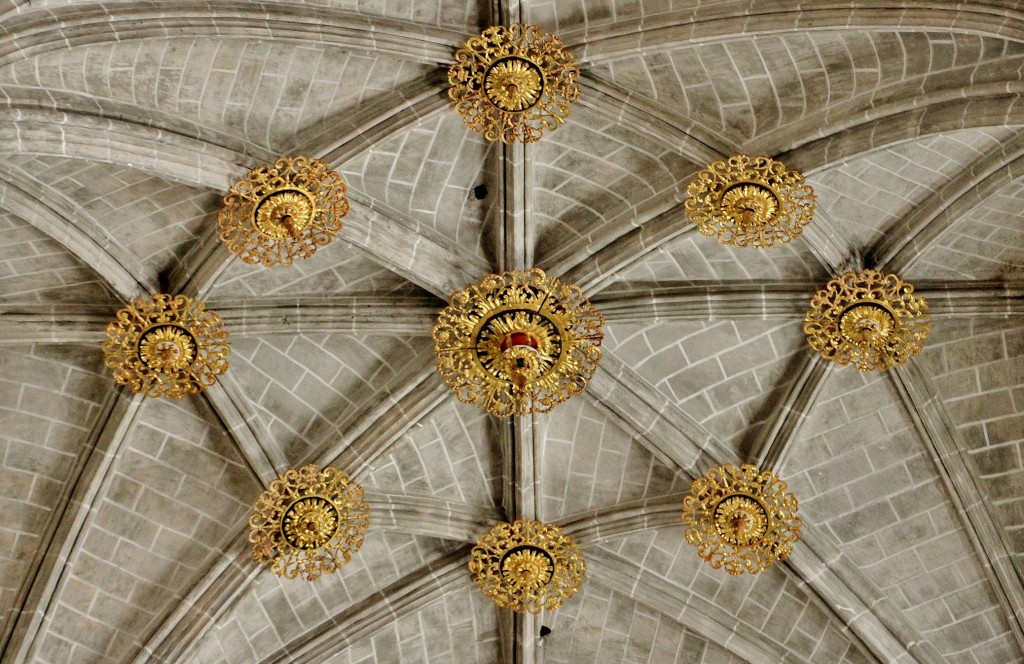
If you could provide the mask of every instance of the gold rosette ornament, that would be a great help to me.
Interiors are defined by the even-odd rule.
[[[786,492],[787,484],[768,471],[761,471],[756,466],[744,464],[737,468],[730,464],[711,469],[692,483],[690,494],[684,498],[682,520],[686,527],[685,538],[711,566],[717,569],[724,567],[729,574],[738,575],[745,572],[755,574],[789,558],[794,543],[798,541],[802,520],[796,516],[798,506],[796,496]]]
[[[291,579],[298,577],[311,581],[326,573],[332,573],[349,562],[352,556],[363,544],[365,531],[369,525],[369,511],[361,485],[350,482],[348,476],[331,466],[322,470],[311,464],[298,469],[290,469],[273,481],[270,486],[256,501],[249,525],[254,558],[262,564],[269,564],[273,573]]]
[[[578,287],[548,276],[540,269],[491,274],[452,296],[450,303],[440,314],[432,333],[437,357],[437,370],[463,403],[475,404],[500,417],[548,411],[557,404],[584,390],[601,357],[603,316],[583,296]]]
[[[134,391],[153,397],[181,398],[187,395],[196,394],[216,383],[216,377],[227,371],[230,345],[220,317],[216,312],[206,309],[202,303],[183,295],[156,294],[149,299],[139,299],[117,312],[115,320],[108,324],[103,349],[105,365],[111,369],[116,383],[128,386]]]
[[[233,185],[224,199],[218,218],[221,239],[230,251],[239,255],[243,262],[268,266],[293,264],[295,258],[305,259],[313,255],[319,247],[326,245],[342,228],[342,219],[349,210],[344,179],[323,161],[298,156],[280,158],[271,166],[262,166],[252,169],[247,176]]]
[[[579,77],[580,71],[573,56],[561,40],[535,26],[518,24],[488,27],[480,36],[468,39],[455,55],[456,62],[448,70],[449,96],[457,111],[471,129],[481,133],[490,141],[531,143],[540,139],[544,130],[553,130],[563,123],[570,113],[570,106],[580,95]]]
[[[736,155],[727,160],[713,163],[701,171],[689,184],[684,205],[689,218],[704,235],[717,237],[722,244],[743,247],[765,248],[788,242],[802,233],[802,229],[811,222],[816,206],[816,200],[812,189],[799,172],[787,169],[782,163],[765,156]]]
[[[538,613],[541,609],[552,610],[576,594],[582,583],[586,568],[581,551],[572,537],[563,533],[558,526],[533,520],[517,520],[512,523],[497,524],[491,531],[481,536],[472,551],[469,567],[473,582],[501,608],[511,607],[515,612]]]
[[[852,364],[862,371],[881,370],[905,363],[908,358],[919,353],[931,330],[925,297],[915,294],[912,285],[891,274],[887,275],[873,269],[865,269],[857,273],[848,272],[828,282],[825,288],[816,292],[805,317],[804,328],[810,346],[828,360],[841,365]]]

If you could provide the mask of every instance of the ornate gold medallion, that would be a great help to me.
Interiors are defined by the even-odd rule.
[[[896,320],[894,314],[884,305],[867,303],[850,306],[839,315],[839,331],[842,337],[851,343],[866,345],[884,345],[896,327]]]
[[[291,265],[296,258],[304,259],[313,255],[319,247],[326,245],[342,228],[342,220],[349,208],[344,180],[323,161],[300,156],[279,158],[273,166],[263,166],[252,169],[245,178],[235,183],[224,198],[224,204],[218,215],[221,239],[229,249],[247,263],[267,265]]]
[[[441,313],[433,330],[438,371],[455,392],[460,401],[477,405],[500,417],[546,411],[575,394],[584,390],[600,359],[603,317],[583,296],[578,288],[547,276],[541,269],[513,271],[485,277],[482,281],[454,294],[449,305]]]
[[[801,234],[803,227],[811,223],[816,205],[816,200],[812,190],[799,172],[787,170],[783,164],[765,156],[736,155],[725,161],[715,162],[700,172],[688,185],[685,208],[690,219],[704,235],[717,236],[722,244],[763,248],[787,242]]]
[[[313,219],[316,211],[315,203],[308,193],[298,190],[279,190],[270,193],[258,202],[254,210],[254,222],[257,230],[266,236],[277,240],[296,239]]]
[[[579,70],[571,53],[558,38],[531,25],[514,24],[507,27],[495,26],[488,28],[478,37],[472,37],[455,53],[456,62],[448,69],[449,95],[456,109],[470,128],[483,134],[488,140],[509,143],[519,141],[527,143],[539,140],[545,130],[553,130],[563,123],[570,113],[570,105],[579,98]]]
[[[488,533],[481,536],[472,551],[469,567],[474,583],[501,608],[510,607],[515,611],[536,613],[543,609],[553,610],[577,593],[586,570],[582,555],[573,538],[563,533],[559,527],[538,521],[516,520],[515,522],[498,524]]]
[[[767,187],[757,184],[742,184],[728,189],[721,198],[721,206],[727,216],[740,231],[746,234],[756,233],[759,227],[773,222],[777,216],[779,209],[779,202],[773,191]]]
[[[487,70],[484,80],[484,88],[487,99],[495,106],[504,111],[512,113],[524,111],[534,105],[539,99],[543,90],[543,75],[536,64],[523,58],[510,57],[498,61]]]
[[[546,586],[552,580],[554,569],[554,564],[550,555],[541,548],[533,546],[521,546],[506,553],[502,558],[499,566],[504,582],[518,593],[525,593],[534,592]]]
[[[284,513],[282,531],[286,542],[294,548],[310,550],[324,547],[336,533],[338,526],[338,510],[329,502],[318,496],[306,496],[295,501]]]
[[[713,513],[716,528],[720,536],[731,545],[738,546],[750,546],[762,538],[767,530],[768,518],[767,510],[754,497],[745,495],[734,495],[720,501],[715,507]]]
[[[729,464],[711,469],[693,482],[689,495],[684,499],[682,521],[687,527],[685,533],[686,540],[698,549],[701,556],[716,569],[724,567],[728,573],[735,575],[745,572],[755,574],[790,556],[793,544],[798,540],[802,521],[796,515],[798,505],[794,494],[786,493],[787,485],[772,473],[747,464],[737,467]]]
[[[803,324],[809,345],[829,360],[841,365],[854,364],[860,371],[885,370],[891,366],[905,363],[908,358],[919,353],[931,331],[925,298],[914,293],[914,287],[893,275],[887,275],[867,268],[858,273],[848,272],[831,281],[813,296]]]
[[[332,573],[350,561],[351,557],[363,544],[365,531],[369,525],[369,508],[364,499],[363,489],[359,484],[351,483],[345,474],[330,466],[320,470],[314,465],[286,471],[257,499],[251,519],[249,539],[253,544],[253,555],[258,562],[271,565],[271,572],[289,578],[301,577],[311,581],[326,573]]]
[[[110,368],[117,383],[127,385],[134,391],[154,397],[180,398],[197,393],[216,382],[216,377],[227,371],[230,346],[220,317],[201,303],[182,295],[157,294],[148,300],[141,299],[118,311],[115,319],[107,326],[107,339],[103,347],[105,365]]]
[[[145,331],[139,336],[138,349],[139,357],[146,366],[155,371],[167,372],[183,370],[190,366],[195,359],[197,345],[195,339],[184,326],[173,324],[156,324]]]

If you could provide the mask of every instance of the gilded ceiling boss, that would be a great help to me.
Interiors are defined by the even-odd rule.
[[[871,268],[856,273],[848,272],[828,282],[825,288],[815,293],[804,321],[804,329],[810,345],[826,359],[841,365],[852,364],[862,371],[883,370],[902,364],[921,351],[931,329],[925,297],[915,293],[912,285],[891,274],[886,275]]]
[[[742,247],[767,248],[788,242],[801,234],[804,227],[811,223],[817,205],[813,190],[805,181],[801,173],[788,169],[780,162],[765,156],[752,157],[740,154],[723,161],[714,162],[698,173],[688,186],[684,206],[690,219],[705,236],[716,236],[722,244]]]
[[[292,265],[295,259],[308,259],[321,247],[327,245],[343,227],[342,220],[349,211],[345,180],[323,161],[302,156],[280,157],[273,165],[265,165],[254,168],[242,179],[234,183],[224,198],[217,219],[221,231],[220,238],[227,248],[247,263],[267,266]]]
[[[479,36],[468,39],[455,55],[456,62],[448,70],[449,96],[455,108],[471,129],[482,134],[491,141],[532,143],[539,140],[545,131],[555,130],[570,114],[570,105],[580,97],[579,70],[572,54],[557,37],[535,26],[516,23],[509,26],[491,26]]]
[[[346,474],[332,467],[319,468],[311,464],[298,469],[290,469],[275,479],[257,500],[249,523],[250,529],[249,540],[253,545],[253,555],[258,562],[269,565],[272,572],[286,578],[302,578],[309,581],[334,572],[349,562],[364,542],[364,534],[369,525],[369,508],[365,500],[362,486],[350,481]]]
[[[157,294],[147,298],[140,298],[118,311],[115,319],[107,327],[107,339],[103,347],[105,365],[111,369],[116,382],[151,397],[179,398],[199,393],[216,382],[217,376],[227,372],[230,345],[220,317],[216,312],[206,309],[203,303],[183,295]]]
[[[584,390],[601,357],[603,316],[583,296],[579,288],[556,279],[535,268],[527,271],[512,271],[489,275],[452,296],[450,303],[440,314],[432,332],[437,356],[437,370],[462,402],[478,405],[498,417],[548,411],[559,403]]]

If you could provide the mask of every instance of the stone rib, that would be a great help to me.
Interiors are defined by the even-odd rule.
[[[813,291],[819,289],[821,284],[808,282],[719,282],[712,284],[697,284],[664,282],[656,284],[621,282],[590,299],[609,322],[656,323],[671,321],[703,321],[748,319],[765,320],[791,319],[804,316]]]
[[[973,88],[937,95],[923,95],[916,100],[917,105],[910,109],[884,107],[876,110],[870,119],[861,118],[857,125],[838,130],[783,152],[778,159],[808,175],[828,166],[889,145],[938,133],[965,129],[1024,124],[1024,110],[1020,109],[1024,86],[1016,83],[1014,92],[1006,92],[1004,84],[998,93],[984,94]]]
[[[369,258],[446,301],[453,292],[477,280],[490,271],[490,266],[484,259],[449,241],[441,235],[421,226],[415,221],[379,202],[365,198],[354,192],[350,192],[350,215],[361,220],[359,224],[346,225],[344,239],[365,253]]]
[[[221,422],[225,430],[240,456],[245,462],[260,486],[266,487],[288,466],[279,447],[271,443],[270,435],[257,416],[248,406],[239,386],[229,372],[219,377],[218,383],[206,389],[203,394],[215,414]]]
[[[434,297],[374,295],[326,295],[322,296],[271,297],[239,302],[228,300],[222,303],[212,300],[206,304],[221,315],[225,325],[235,336],[260,336],[270,334],[350,334],[355,335],[382,334],[406,337],[428,337],[439,313],[446,303]]]
[[[130,2],[119,5],[115,15],[108,6],[99,3],[27,10],[7,19],[0,29],[0,67],[33,55],[77,45],[171,36],[184,31],[195,36],[237,37],[247,39],[269,39],[306,43],[312,41],[356,51],[381,52],[410,61],[428,64],[447,63],[454,49],[465,39],[464,31],[381,17],[371,17],[356,12],[312,6],[283,6],[226,0],[211,3],[169,0],[157,6],[146,2]]]
[[[582,77],[585,89],[579,103],[615,120],[632,131],[653,138],[661,144],[671,146],[696,164],[705,164],[731,156],[742,151],[741,145],[703,125],[697,120],[678,114],[671,109],[616,84],[598,75],[592,70],[584,70]]]
[[[805,528],[801,534],[801,544],[797,546],[785,566],[799,576],[798,585],[818,599],[821,605],[846,625],[876,657],[879,664],[940,664],[948,661],[932,644],[924,640],[904,617],[900,609],[833,544],[810,528]]]
[[[468,543],[475,543],[479,536],[502,518],[497,508],[474,505],[423,495],[392,494],[373,489],[365,498],[371,509],[371,519],[374,528]]]
[[[890,233],[886,233],[871,253],[871,264],[876,264],[881,271],[899,273],[904,272],[933,245],[950,227],[993,194],[1024,174],[1024,137],[1019,137],[1009,144],[1001,145],[970,166],[920,204]]]
[[[247,589],[256,576],[258,568],[248,547],[244,526],[231,546],[193,586],[179,608],[165,619],[134,659],[136,664],[152,661],[163,662],[190,662],[187,656],[190,647],[201,640],[227,608]],[[404,392],[368,406],[348,431],[354,442],[343,451],[339,449],[343,444],[341,435],[329,437],[334,445],[320,445],[320,458],[313,461],[321,465],[334,465],[345,470],[354,480],[379,455],[389,450],[414,423],[403,418],[417,421],[436,406],[437,395],[431,393],[431,387],[445,387],[431,385],[424,389],[424,379],[431,375],[421,371],[422,379],[405,381],[409,386]],[[389,520],[386,509],[382,517],[385,523]],[[442,397],[448,393],[442,389]]]
[[[784,467],[801,424],[806,419],[814,405],[821,387],[835,365],[823,359],[821,355],[807,348],[796,371],[797,376],[785,398],[777,404],[775,415],[771,420],[773,425],[764,429],[761,438],[752,445],[750,455],[756,465],[763,469],[778,469]]]
[[[296,137],[288,148],[291,153],[315,155],[331,164],[342,165],[394,135],[396,131],[423,121],[447,109],[451,103],[447,94],[447,79],[438,71],[435,75],[360,107],[355,113],[345,112],[345,118],[351,127],[341,133],[333,126],[325,130],[319,128],[313,133]]]
[[[380,630],[404,615],[408,615],[439,599],[450,590],[452,585],[467,579],[465,563],[470,549],[466,546],[423,566],[383,589],[372,594],[322,623],[314,626],[276,651],[261,659],[259,664],[285,664],[298,661],[308,664],[322,664],[343,648],[370,638]]]
[[[172,613],[165,618],[132,660],[133,664],[166,663],[180,661],[190,648],[200,641],[210,628],[245,591],[261,570],[252,556],[247,531],[241,531],[221,555],[215,558],[200,580],[178,604]]]
[[[17,172],[4,169],[0,174],[0,205],[64,247],[96,273],[122,300],[129,301],[148,292],[156,292],[155,279],[128,250],[116,243],[111,244],[111,238],[102,232],[96,220],[83,208],[75,207],[54,189]]]
[[[681,469],[694,478],[712,466],[736,461],[720,442],[684,414],[644,380],[606,351],[601,370],[592,379],[588,392],[599,399],[598,404],[638,434],[637,441],[665,463]],[[898,653],[896,660],[878,660],[923,664],[932,664],[943,660],[929,657],[919,658],[917,644],[923,640],[897,611],[890,611],[873,599],[882,595],[854,566],[844,559],[825,569],[810,569],[789,563],[786,567],[790,575],[805,579],[813,596],[823,609],[834,614],[834,609],[829,600],[835,596],[857,598],[856,594],[843,579],[851,579],[862,585],[862,591],[872,598],[869,604],[858,600],[852,608],[860,619],[850,627],[872,653]]]
[[[386,454],[398,443],[406,432],[427,416],[445,400],[450,397],[450,390],[425,361],[414,365],[397,385],[396,391],[384,398],[376,397],[365,405],[350,427],[336,436],[329,433],[330,443],[326,437],[317,447],[315,463],[334,465],[344,469],[354,478],[369,470],[375,460]]]
[[[587,583],[595,583],[632,599],[641,605],[657,611],[690,630],[720,645],[745,661],[753,663],[770,662],[794,662],[809,664],[807,660],[777,643],[770,637],[716,604],[706,600],[689,590],[640,569],[635,563],[599,547],[592,547],[587,553],[586,561],[588,568]]]
[[[87,114],[38,109],[0,109],[0,140],[9,146],[10,152],[77,158],[90,161],[128,165],[173,182],[220,191],[227,190],[237,170],[237,163],[249,163],[251,158],[203,140],[167,131],[129,119],[107,118]],[[23,127],[31,127],[32,131],[27,133]]]
[[[891,369],[889,375],[904,403],[907,412],[919,433],[948,496],[960,517],[966,534],[1000,605],[1006,614],[1011,632],[1018,646],[1024,651],[1024,586],[1002,533],[988,508],[986,499],[976,484],[977,471],[967,453],[937,396],[938,392],[930,383],[917,364],[912,362]]]
[[[580,546],[586,548],[604,539],[612,537],[621,537],[637,532],[658,528],[679,525],[681,521],[681,513],[683,500],[686,494],[679,493],[651,498],[646,498],[569,516],[559,520],[559,523],[567,533],[572,535]]]
[[[1024,12],[1014,8],[998,7],[983,3],[943,7],[908,7],[905,3],[877,2],[857,3],[857,7],[839,6],[829,0],[775,2],[752,10],[750,3],[743,0],[732,0],[707,7],[703,6],[666,12],[633,20],[618,21],[613,28],[605,23],[596,23],[573,30],[563,31],[561,35],[583,65],[597,64],[633,55],[655,53],[671,49],[683,44],[722,42],[740,35],[751,36],[826,29],[863,29],[893,31],[924,30],[967,32],[1005,39],[1024,40]]]
[[[62,593],[73,563],[84,542],[83,535],[94,513],[94,505],[104,494],[113,476],[111,469],[122,447],[134,428],[144,397],[139,394],[132,394],[125,388],[118,388],[111,396],[89,442],[78,456],[70,478],[51,515],[29,570],[6,620],[0,648],[0,661],[5,664],[31,661],[43,635],[52,604]]]
[[[711,285],[621,283],[591,299],[609,322],[654,323],[674,321],[738,320],[742,319],[773,320],[803,317],[811,294],[822,284],[793,282],[728,282]],[[403,298],[401,311],[392,298],[369,296],[313,296],[290,298],[268,298],[254,302],[220,303],[215,300],[206,303],[219,313],[233,336],[312,333],[383,334],[426,336],[444,303],[431,297]],[[104,338],[104,330],[113,313],[109,305],[21,304],[0,304],[0,345],[33,342],[56,343],[100,343]],[[1024,317],[1024,284],[996,282],[924,282],[915,283],[917,291],[926,297],[932,317],[976,317],[1003,318]]]

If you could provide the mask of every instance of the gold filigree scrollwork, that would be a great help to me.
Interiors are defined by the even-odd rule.
[[[802,522],[796,515],[798,507],[796,496],[786,492],[787,484],[768,471],[761,471],[756,466],[744,464],[737,468],[730,464],[711,469],[692,483],[690,494],[684,498],[682,520],[686,526],[685,537],[688,543],[697,548],[701,557],[716,569],[724,567],[729,574],[758,573],[789,557],[794,543],[798,541]]]
[[[722,244],[746,247],[765,248],[788,242],[802,233],[802,229],[812,221],[816,203],[813,191],[799,172],[787,169],[783,164],[765,156],[736,155],[727,160],[713,163],[701,171],[689,184],[684,205],[690,219],[704,235],[717,237]]]
[[[570,106],[580,95],[579,77],[580,71],[572,54],[559,39],[535,26],[517,23],[507,27],[495,26],[488,28],[479,36],[468,39],[455,55],[455,61],[448,73],[450,99],[468,126],[493,141],[530,143],[539,140],[545,130],[552,130],[561,125],[570,114]]]
[[[830,361],[841,365],[852,364],[862,371],[881,370],[905,363],[908,358],[920,352],[931,329],[925,298],[914,293],[913,286],[894,275],[887,275],[872,269],[865,269],[857,273],[848,272],[828,282],[825,288],[816,292],[805,317],[804,328],[809,345]]]
[[[216,377],[226,372],[230,350],[227,333],[218,314],[206,308],[202,303],[182,295],[157,294],[148,299],[139,299],[117,312],[115,320],[108,324],[103,349],[105,365],[110,368],[116,383],[128,386],[134,391],[153,397],[179,398],[200,392],[216,382]]]
[[[583,296],[579,288],[548,276],[540,269],[491,275],[452,296],[450,304],[441,313],[433,330],[438,371],[463,403],[475,404],[500,417],[547,411],[559,403],[584,390],[600,359],[603,317]]]
[[[342,219],[349,210],[344,179],[322,161],[299,156],[279,158],[272,166],[262,166],[252,169],[247,176],[233,185],[225,197],[218,218],[221,239],[229,249],[247,263],[269,266],[293,264],[294,260],[307,258],[329,242],[342,228]]]
[[[369,525],[369,509],[361,486],[333,467],[320,469],[311,464],[298,469],[292,469],[279,476],[257,500],[250,521],[249,541],[253,544],[253,557],[262,564],[269,564],[272,572],[290,579],[298,577],[311,581],[326,573],[332,573],[349,562],[363,544],[365,531]]]
[[[536,613],[542,609],[549,610],[555,609],[578,592],[586,570],[582,553],[572,537],[563,533],[558,526],[532,520],[517,520],[512,523],[497,524],[491,531],[481,536],[471,553],[469,568],[474,583],[501,608],[511,607],[514,611]]]

